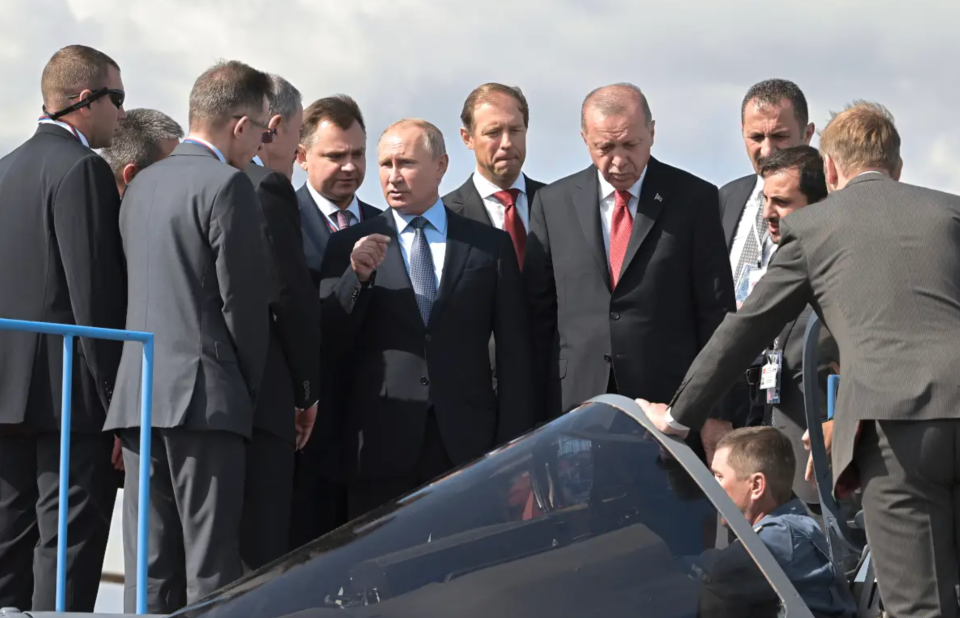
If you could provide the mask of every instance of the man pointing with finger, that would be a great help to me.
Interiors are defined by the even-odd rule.
[[[452,213],[439,198],[439,186],[448,164],[442,133],[432,124],[410,118],[393,124],[381,135],[378,151],[380,181],[388,207],[386,213],[331,236],[322,267],[321,288],[325,366],[338,368],[334,376],[325,370],[324,388],[340,389],[344,400],[344,466],[348,483],[348,511],[351,519],[404,494],[514,438],[533,425],[529,331],[516,252],[508,233]],[[492,334],[496,342],[498,390],[493,389],[488,345]]]

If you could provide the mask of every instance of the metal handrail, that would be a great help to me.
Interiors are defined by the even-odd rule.
[[[143,344],[139,485],[137,535],[136,614],[146,614],[146,584],[148,548],[150,459],[152,412],[154,334],[150,333],[63,324],[6,319],[0,318],[0,330],[8,330],[62,336],[64,340],[64,354],[62,384],[61,441],[59,494],[56,605],[56,612],[65,612],[66,578],[67,527],[73,360],[73,343],[75,337],[121,341],[136,341]]]

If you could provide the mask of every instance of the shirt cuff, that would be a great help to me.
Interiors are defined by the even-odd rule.
[[[672,408],[668,408],[665,415],[665,419],[668,425],[673,429],[679,431],[689,431],[689,428],[681,424],[674,419],[671,412]]]

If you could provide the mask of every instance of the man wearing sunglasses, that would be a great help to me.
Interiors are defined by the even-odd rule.
[[[289,549],[291,509],[293,499],[296,451],[302,449],[310,438],[316,418],[320,375],[320,301],[309,272],[304,252],[297,196],[291,181],[303,117],[302,97],[299,91],[281,76],[270,75],[271,89],[267,138],[247,172],[255,186],[273,260],[271,273],[270,336],[266,365],[254,416],[253,438],[248,446],[244,510],[242,514],[240,548],[245,568],[254,570],[286,554]]]
[[[266,362],[269,336],[269,258],[256,192],[245,170],[258,150],[267,127],[269,76],[237,61],[215,64],[197,79],[190,93],[188,137],[166,158],[139,172],[126,189],[120,220],[130,284],[126,328],[155,333],[151,461],[143,464],[152,466],[147,612],[166,615],[241,577],[240,514],[243,510],[247,443],[252,437],[254,410]],[[133,612],[136,598],[135,570],[140,421],[141,345],[124,345],[114,397],[104,429],[120,432],[125,470],[124,542],[126,571],[125,611]]]
[[[0,161],[0,316],[24,320],[123,329],[126,304],[126,282],[118,220],[120,198],[109,165],[91,149],[109,146],[119,121],[123,119],[123,85],[117,63],[100,51],[76,44],[55,52],[45,67],[40,81],[45,112],[33,137]],[[14,606],[22,610],[55,610],[63,342],[63,337],[0,330],[0,488],[0,607]],[[66,611],[89,612],[94,609],[116,493],[116,479],[111,473],[112,436],[102,432],[121,353],[121,344],[101,339],[73,340],[73,366],[68,531]]]

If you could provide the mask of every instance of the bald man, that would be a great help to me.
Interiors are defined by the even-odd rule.
[[[582,105],[581,135],[593,162],[588,168],[539,190],[533,201],[523,274],[527,284],[541,399],[548,403],[547,416],[552,419],[600,393],[617,393],[633,398],[656,392],[670,396],[694,358],[735,303],[731,271],[719,215],[718,187],[651,157],[655,124],[644,94],[634,85],[618,84],[591,91]],[[704,444],[711,450],[711,436],[730,425],[716,418],[703,429]]]
[[[324,393],[337,389],[336,398],[345,404],[334,409],[349,416],[343,420],[349,515],[351,519],[408,492],[518,436],[533,425],[529,331],[518,260],[510,235],[503,231],[459,215],[444,207],[438,188],[449,163],[441,131],[423,120],[402,120],[387,129],[378,143],[378,168],[387,210],[380,215],[331,235],[321,270],[322,326],[325,366],[338,368],[337,376],[325,375]],[[496,340],[498,389],[493,388],[488,346],[491,336]]]

